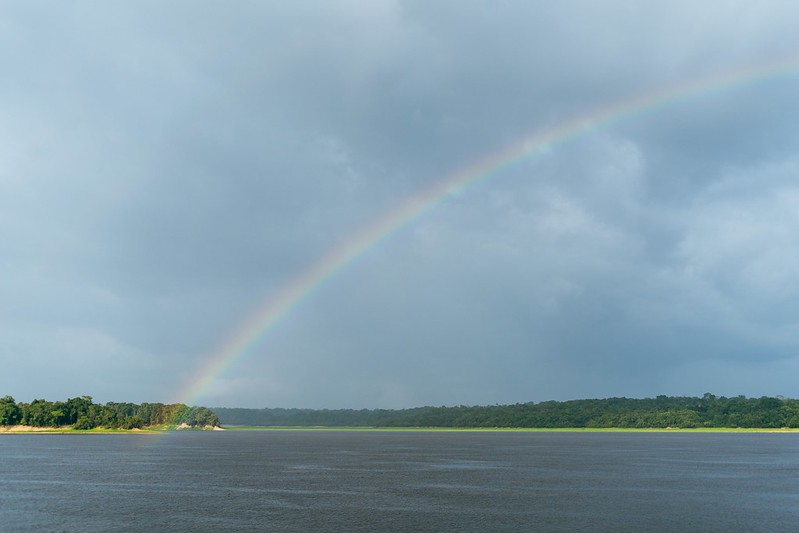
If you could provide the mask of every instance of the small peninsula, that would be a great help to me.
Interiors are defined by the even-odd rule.
[[[132,430],[211,429],[219,428],[220,424],[218,417],[209,408],[177,404],[145,403],[140,404],[111,402],[104,404],[93,403],[91,396],[83,396],[62,401],[53,402],[37,398],[30,403],[18,402],[11,396],[5,396],[0,399],[0,432],[22,431],[31,432],[62,430]]]

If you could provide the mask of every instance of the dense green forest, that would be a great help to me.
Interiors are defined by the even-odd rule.
[[[39,427],[48,427],[71,426],[75,429],[111,428],[132,429],[154,426],[164,426],[185,424],[192,427],[207,426],[219,426],[219,419],[212,411],[204,407],[191,407],[181,404],[144,403],[140,405],[129,403],[115,403],[97,404],[88,396],[53,402],[40,399],[36,399],[29,403],[17,403],[11,395],[0,398],[0,426],[21,425]]]
[[[144,403],[115,403],[97,404],[88,396],[53,402],[37,399],[29,403],[17,402],[10,396],[0,397],[0,426],[23,425],[41,427],[71,426],[76,429],[109,428],[131,429],[152,426],[176,426],[182,424],[194,427],[228,425],[271,426],[388,427],[515,428],[685,428],[719,427],[740,428],[799,428],[799,400],[769,397],[754,398],[738,397],[718,397],[708,393],[701,397],[611,398],[485,406],[423,407],[396,410],[384,409],[256,409],[191,407],[181,404]]]
[[[213,408],[223,425],[279,426],[388,427],[520,428],[685,428],[718,427],[739,428],[799,428],[799,400],[769,397],[749,398],[742,396],[728,398],[715,396],[708,393],[701,397],[661,397],[642,399],[614,398],[483,406],[425,407],[395,410],[378,409],[364,410],[261,409]]]

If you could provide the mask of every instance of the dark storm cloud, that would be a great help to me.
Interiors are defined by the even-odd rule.
[[[20,399],[92,394],[101,400],[163,401],[187,383],[192,373],[264,300],[371,220],[449,173],[471,165],[515,140],[620,100],[712,73],[765,63],[796,50],[793,6],[730,2],[708,7],[689,3],[567,2],[546,6],[508,2],[385,2],[371,2],[107,4],[9,5],[0,20],[0,59],[7,81],[0,90],[0,358],[15,379],[0,383]],[[321,287],[260,343],[217,378],[199,401],[217,405],[366,406],[506,402],[629,394],[797,394],[785,376],[797,366],[796,276],[799,251],[793,238],[797,203],[796,76],[785,75],[672,103],[598,130],[514,166],[457,196],[381,243]]]

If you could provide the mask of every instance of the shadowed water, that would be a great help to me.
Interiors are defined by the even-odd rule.
[[[226,432],[174,432],[163,435],[0,435],[0,531],[320,531],[589,531],[795,531],[799,522],[799,434],[481,433],[288,431]]]

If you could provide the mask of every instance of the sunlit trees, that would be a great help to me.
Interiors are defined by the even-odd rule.
[[[20,423],[21,414],[20,410],[12,396],[5,396],[0,399],[0,425],[14,425]]]
[[[78,398],[71,398],[66,401],[64,407],[64,411],[66,415],[67,421],[66,423],[75,424],[79,418],[86,417],[89,413],[90,408],[92,404],[92,396],[82,396]]]
[[[70,425],[75,429],[85,430],[99,427],[132,429],[150,426],[178,425],[183,424],[190,426],[219,426],[219,419],[212,411],[204,407],[191,407],[181,404],[146,403],[142,404],[108,402],[104,405],[93,403],[90,396],[69,399],[65,402],[52,402],[41,399],[34,399],[30,404],[18,403],[10,396],[0,397],[0,424],[4,426],[22,424],[37,427],[54,427]]]

